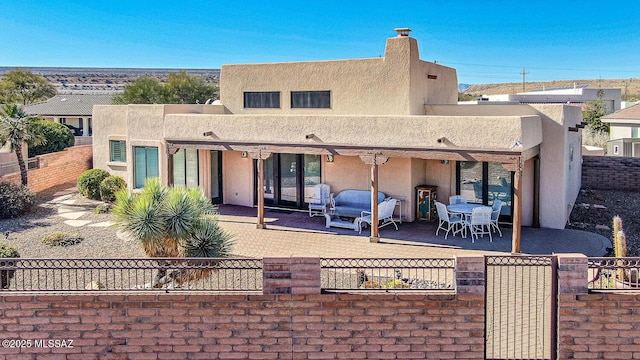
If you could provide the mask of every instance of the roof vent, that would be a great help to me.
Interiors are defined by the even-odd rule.
[[[398,37],[407,37],[411,31],[411,29],[407,28],[396,28],[394,29],[396,32]]]

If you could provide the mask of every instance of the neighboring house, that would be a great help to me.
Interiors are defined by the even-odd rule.
[[[67,94],[59,94],[45,101],[37,103],[25,105],[23,110],[30,115],[39,115],[44,119],[67,125],[73,131],[75,136],[91,136],[93,127],[92,120],[93,105],[108,105],[112,104],[113,95]]]
[[[640,105],[636,104],[625,108],[614,113],[602,117],[601,120],[604,123],[608,123],[610,127],[610,139],[607,143],[607,154],[613,156],[627,156],[640,157]]]
[[[119,105],[94,107],[94,166],[124,177],[132,188],[142,187],[145,178],[159,176],[165,184],[201,186],[215,202],[245,206],[258,206],[258,227],[264,227],[263,204],[304,209],[313,195],[313,184],[328,183],[335,194],[345,189],[371,189],[401,199],[405,220],[412,221],[416,218],[416,187],[425,184],[437,186],[437,198],[446,204],[449,194],[465,194],[471,201],[489,204],[497,197],[505,200],[504,219],[514,223],[514,241],[520,241],[520,225],[539,225],[552,228],[564,228],[580,187],[580,132],[575,126],[582,121],[580,108],[563,105],[457,105],[457,77],[455,69],[420,60],[417,41],[408,36],[408,29],[397,29],[399,36],[387,40],[384,56],[379,58],[222,66],[220,82],[220,105]],[[378,238],[377,226],[371,226],[371,237]]]
[[[598,92],[602,91],[607,114],[621,109],[622,95],[620,88],[593,88],[588,85],[581,85],[568,88],[549,89],[525,92],[514,94],[486,95],[478,102],[493,102],[497,101],[504,102],[514,102],[524,104],[566,104],[578,106],[584,111],[587,101],[598,100]]]

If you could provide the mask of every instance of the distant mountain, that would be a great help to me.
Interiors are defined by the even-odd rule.
[[[458,91],[461,92],[465,92],[465,90],[466,90],[472,86],[471,84],[462,84],[462,83],[458,85]]]
[[[618,88],[622,89],[623,99],[626,95],[629,97],[640,97],[640,79],[636,78],[628,79],[617,79],[573,80],[561,80],[542,82],[525,82],[525,91],[533,91],[546,89],[567,88],[583,85],[588,85],[592,88]],[[514,94],[523,92],[523,85],[520,81],[519,83],[476,84],[470,86],[464,90],[459,90],[467,94],[482,95],[509,94]]]

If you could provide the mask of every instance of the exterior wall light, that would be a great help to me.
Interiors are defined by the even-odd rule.
[[[334,161],[334,156],[333,154],[329,154],[328,156],[327,154],[326,162],[331,163],[335,162]]]
[[[444,165],[449,164],[449,160],[442,160],[440,161],[442,165],[443,163]]]
[[[248,158],[248,152],[246,151],[242,151],[241,153],[241,157],[244,158]]]

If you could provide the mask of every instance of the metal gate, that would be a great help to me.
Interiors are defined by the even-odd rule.
[[[553,256],[486,256],[485,261],[486,286],[485,349],[485,359],[540,359],[556,360],[557,288],[557,258]]]

